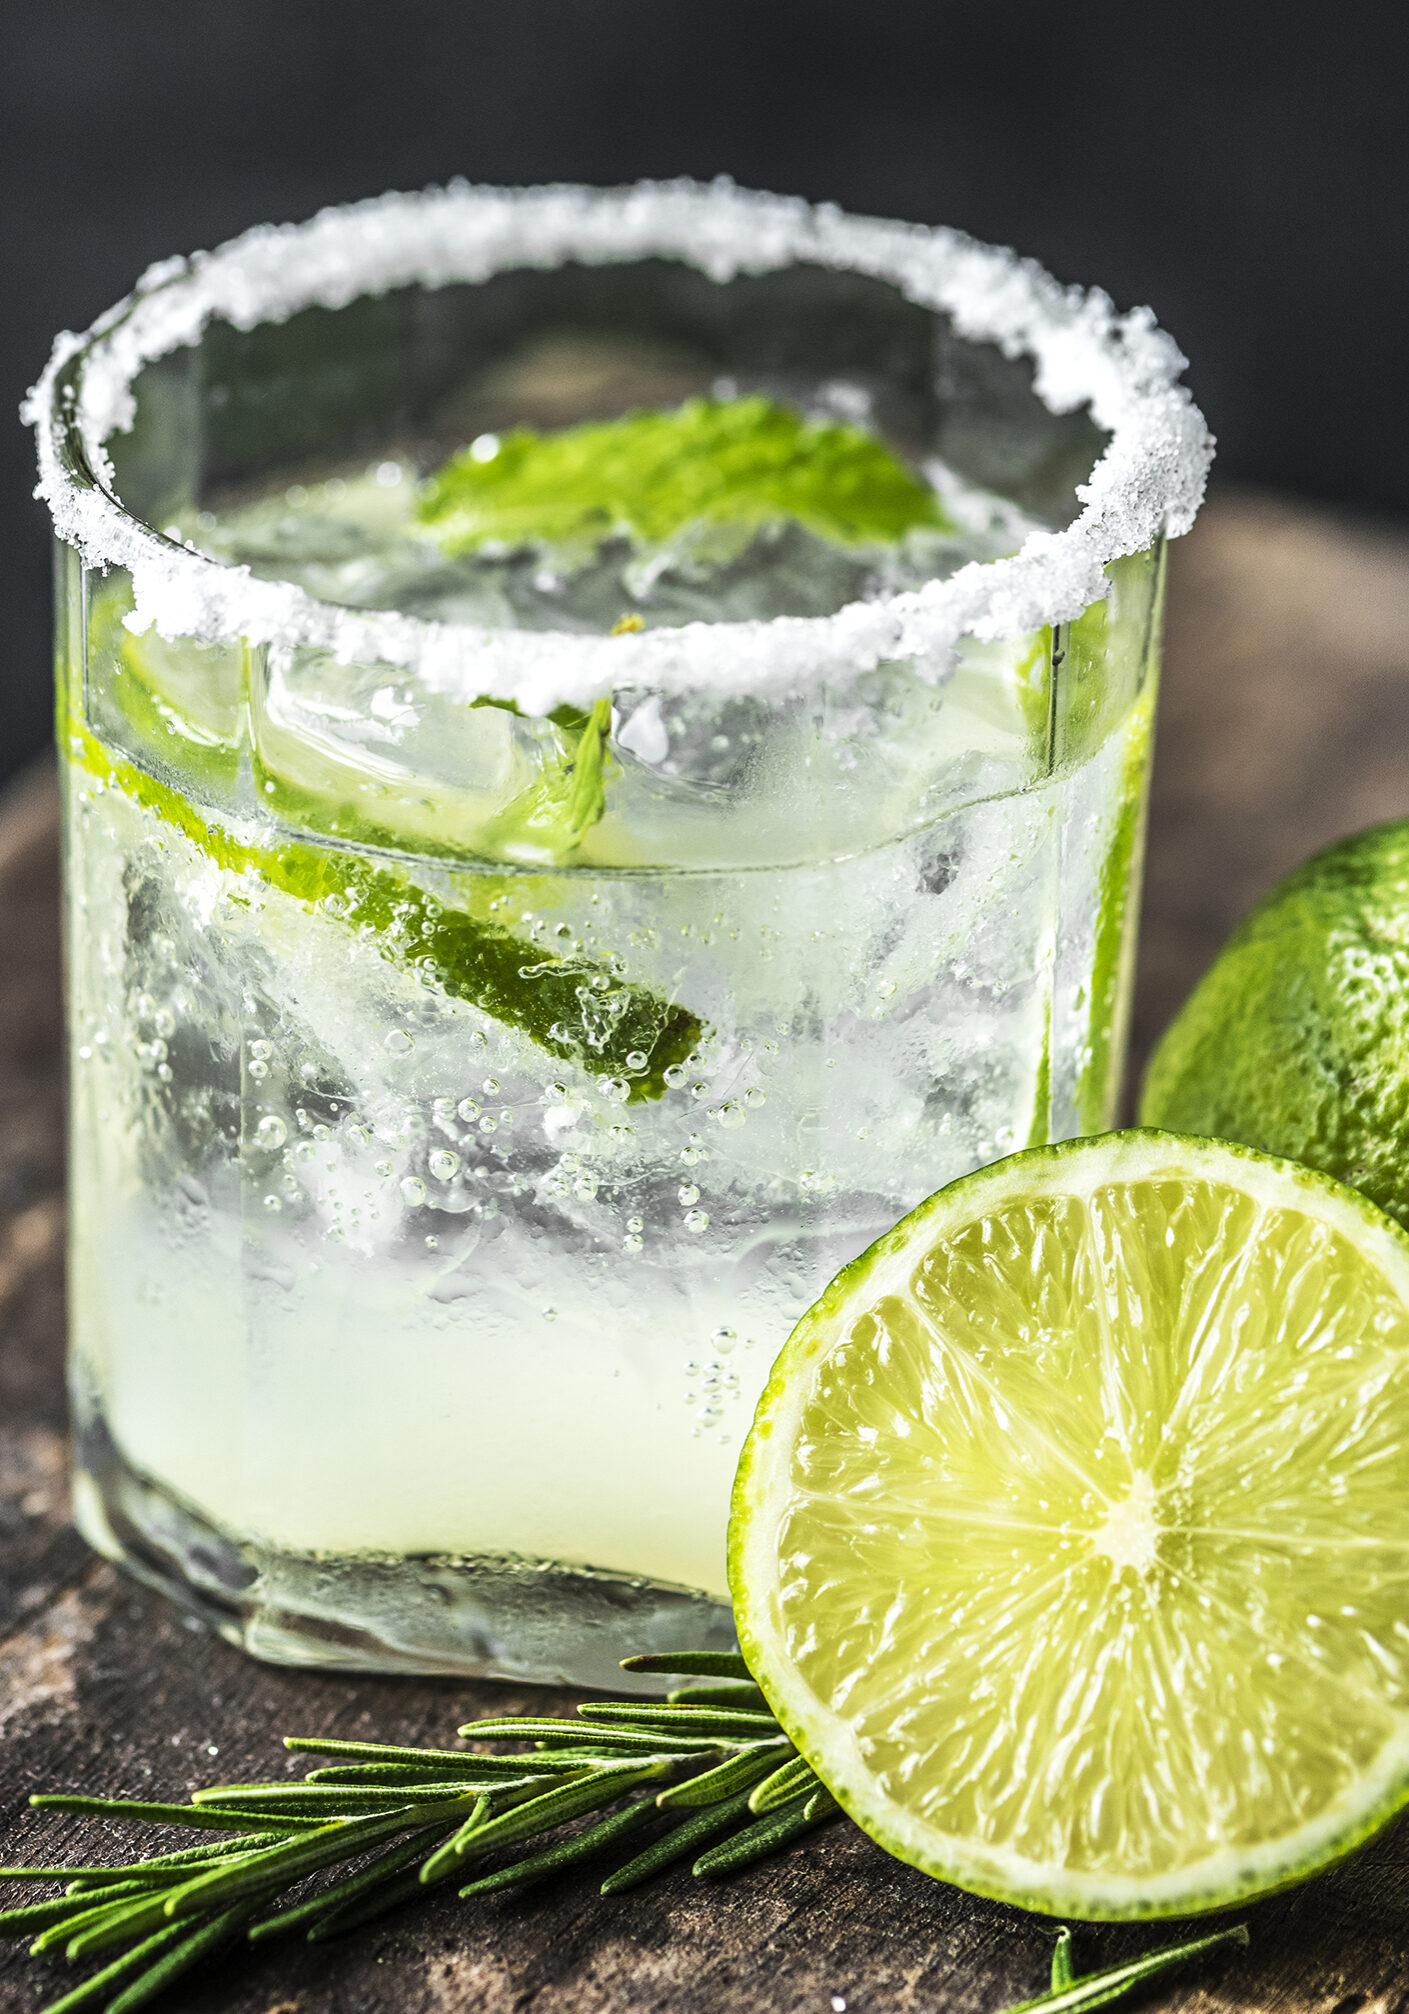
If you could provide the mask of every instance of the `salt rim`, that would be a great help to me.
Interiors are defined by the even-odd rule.
[[[622,686],[738,692],[813,682],[890,660],[917,660],[922,675],[939,677],[964,634],[995,641],[1073,617],[1106,593],[1105,565],[1190,528],[1202,497],[1214,443],[1179,376],[1187,361],[1145,307],[1118,316],[1105,292],[1062,286],[1034,262],[947,229],[856,217],[827,205],[741,190],[725,178],[707,186],[681,180],[608,191],[563,184],[516,191],[454,184],[327,209],[302,224],[258,227],[214,250],[158,263],[83,336],[63,333],[21,413],[36,428],[41,496],[58,533],[90,566],[127,568],[135,597],[128,627],[206,642],[229,640],[324,651],[343,662],[385,661],[450,696],[511,698],[530,714],[589,701]],[[416,282],[431,288],[572,261],[605,264],[652,256],[677,258],[719,281],[803,261],[889,280],[913,303],[947,312],[959,334],[1035,360],[1035,390],[1054,414],[1086,405],[1111,440],[1078,495],[1083,510],[1063,531],[1033,533],[1012,558],[968,564],[947,579],[821,617],[692,624],[612,637],[474,628],[389,612],[358,612],[319,601],[292,583],[264,580],[175,543],[130,516],[116,501],[106,441],[133,424],[133,380],[144,365],[198,339],[212,316],[243,329]],[[72,467],[63,442],[71,426],[98,484],[91,488]],[[68,366],[84,351],[75,403],[66,407],[59,385]]]

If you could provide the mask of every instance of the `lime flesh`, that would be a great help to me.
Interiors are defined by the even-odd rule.
[[[941,1190],[842,1273],[795,1330],[776,1365],[739,1465],[729,1568],[743,1651],[780,1720],[847,1811],[888,1850],[934,1875],[1032,1909],[1087,1918],[1157,1917],[1213,1910],[1299,1880],[1366,1839],[1409,1798],[1409,1238],[1358,1195],[1321,1175],[1223,1142],[1136,1131],[1027,1151]]]

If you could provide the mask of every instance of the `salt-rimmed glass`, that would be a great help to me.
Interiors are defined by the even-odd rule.
[[[72,1305],[79,1520],[90,1540],[275,1660],[617,1682],[626,1651],[731,1640],[723,1553],[730,1475],[752,1402],[792,1322],[843,1263],[942,1182],[1014,1148],[1111,1124],[1123,1051],[1158,642],[1162,541],[1192,521],[1210,452],[1174,347],[1150,322],[950,232],[858,220],[786,200],[677,185],[626,192],[444,190],[361,205],[160,267],[83,338],[63,337],[29,407],[59,542],[59,746],[66,774],[73,1060]],[[918,587],[867,577],[856,599],[776,569],[766,585],[680,561],[676,599],[659,557],[553,625],[554,574],[474,576],[469,617],[410,577],[369,590],[357,557],[290,574],[310,494],[407,482],[466,440],[739,391],[843,415],[888,440],[952,508],[954,549]],[[602,802],[565,832],[505,814],[558,793],[610,699]],[[195,548],[246,507],[294,525],[239,565]]]

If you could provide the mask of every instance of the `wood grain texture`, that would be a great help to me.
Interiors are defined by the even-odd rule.
[[[54,792],[42,772],[0,804],[0,1858],[73,1858],[86,1828],[24,1810],[31,1790],[82,1787],[143,1796],[182,1797],[203,1782],[281,1768],[277,1736],[294,1731],[402,1741],[443,1740],[466,1715],[528,1703],[513,1687],[298,1674],[257,1666],[91,1556],[65,1523],[61,1329],[61,1099]],[[653,1891],[604,1903],[584,1876],[524,1900],[434,1901],[339,1945],[283,1946],[187,1983],[172,2002],[187,2014],[431,2014],[468,2008],[533,2014],[697,2014],[727,2006],[828,2014],[837,1997],[855,2014],[986,2013],[1045,1984],[1051,1926],[931,1882],[888,1858],[850,1827],[836,1826],[782,1860],[713,1890],[682,1874]],[[1312,848],[1375,818],[1409,813],[1409,536],[1355,527],[1270,498],[1218,498],[1172,557],[1166,682],[1159,735],[1135,1034],[1139,1060],[1246,905]],[[1184,2010],[1324,2010],[1324,2014],[1404,2014],[1409,2007],[1409,1832],[1395,1830],[1337,1872],[1250,1911],[1252,1949],[1146,2003]],[[0,1946],[0,2011],[38,2008],[73,1981],[65,1966]],[[1080,1970],[1150,1946],[1167,1932],[1095,1927],[1077,1933]]]

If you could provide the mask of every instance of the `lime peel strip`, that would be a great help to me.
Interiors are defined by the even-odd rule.
[[[408,879],[360,854],[340,853],[307,840],[290,840],[277,850],[254,848],[204,819],[180,793],[129,762],[116,761],[83,724],[71,722],[69,747],[76,760],[105,787],[114,787],[176,829],[218,867],[232,873],[251,873],[312,909],[332,896],[341,904],[338,921],[371,937],[382,956],[397,964],[430,959],[434,982],[449,996],[467,1001],[497,1022],[517,1028],[541,1049],[588,1072],[625,1082],[627,1104],[659,1099],[666,1093],[666,1069],[684,1062],[704,1038],[705,1027],[693,1013],[646,988],[613,982],[603,968],[584,958],[561,959],[501,927],[444,904]],[[586,1007],[597,1010],[597,1030],[588,1024]],[[636,1053],[647,1058],[644,1067],[627,1062]]]

